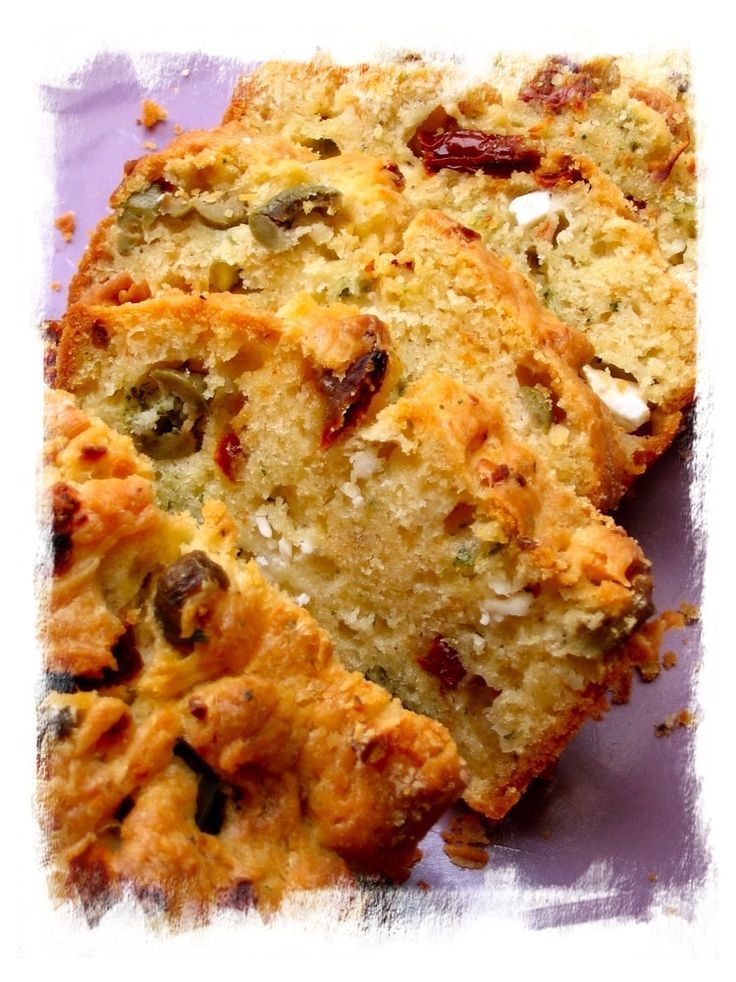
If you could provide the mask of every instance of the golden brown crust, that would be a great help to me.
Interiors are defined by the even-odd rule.
[[[52,631],[45,638],[49,692],[42,710],[41,804],[60,893],[80,899],[88,908],[127,891],[175,916],[205,916],[213,906],[254,902],[266,909],[277,905],[285,892],[349,882],[351,868],[402,879],[417,856],[417,841],[461,790],[465,779],[457,752],[444,727],[406,711],[382,689],[346,670],[334,659],[330,642],[308,614],[265,582],[256,565],[236,560],[234,527],[222,503],[208,502],[201,527],[190,516],[167,514],[152,504],[148,465],[132,449],[131,442],[81,413],[68,395],[57,391],[49,399],[46,484],[53,490],[63,481],[78,500],[61,570],[48,586]],[[215,569],[214,588],[205,590],[200,578]],[[189,583],[184,594],[175,594],[177,581]]]
[[[47,698],[43,793],[63,894],[79,896],[89,908],[127,890],[174,915],[201,916],[214,905],[274,907],[286,891],[346,883],[357,868],[402,878],[416,857],[416,841],[467,780],[465,801],[491,819],[501,818],[584,724],[627,696],[634,667],[647,676],[651,576],[639,546],[593,507],[612,509],[632,482],[670,443],[694,394],[694,301],[685,281],[692,261],[694,171],[687,110],[669,83],[632,79],[609,58],[580,66],[563,59],[514,84],[460,84],[453,69],[412,60],[382,66],[270,62],[239,83],[221,127],[182,135],[164,150],[130,162],[73,280],[61,340],[49,353],[49,377],[153,456],[148,464],[120,437],[61,397],[52,400],[46,458],[55,563],[45,628],[47,673],[58,689]],[[459,128],[520,155],[514,168],[444,167],[427,148]],[[634,388],[635,410],[619,410],[593,393],[612,379]],[[526,219],[517,199],[541,190],[547,213]],[[641,153],[616,135],[619,111],[644,142]],[[203,495],[228,501],[203,505],[201,526],[177,508],[197,509]],[[383,687],[341,669],[321,628],[328,630],[342,661]],[[185,570],[193,587],[175,602],[167,598]],[[385,690],[444,725],[408,713]],[[265,583],[261,568],[297,602]]]

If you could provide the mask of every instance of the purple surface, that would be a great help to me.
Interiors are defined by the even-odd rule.
[[[698,803],[698,783],[693,764],[693,730],[679,729],[666,738],[655,737],[655,725],[684,706],[693,708],[695,674],[701,654],[698,628],[691,627],[668,635],[663,646],[678,653],[678,664],[649,685],[636,680],[629,705],[614,708],[601,723],[588,723],[563,755],[551,780],[537,783],[504,821],[493,827],[489,864],[484,871],[458,870],[444,856],[438,828],[425,839],[423,860],[416,866],[411,883],[424,880],[431,888],[422,894],[405,886],[400,903],[405,913],[420,896],[422,908],[480,915],[487,911],[520,915],[532,929],[610,918],[644,919],[665,906],[685,917],[692,917],[709,861]],[[175,123],[187,129],[216,125],[223,114],[235,79],[248,66],[206,56],[153,56],[135,63],[120,54],[96,58],[63,86],[44,86],[43,99],[56,131],[56,211],[75,211],[78,231],[69,246],[56,233],[48,276],[47,317],[59,317],[64,310],[66,287],[87,240],[86,235],[107,212],[107,199],[122,175],[123,162],[144,154],[143,141],[152,140],[161,148],[173,137]],[[638,484],[635,497],[623,504],[618,519],[639,541],[654,565],[657,610],[676,609],[682,601],[699,604],[701,590],[699,547],[690,530],[688,467],[674,449]],[[160,102],[168,111],[168,121],[149,131],[136,124],[143,97]],[[62,283],[62,293],[51,292],[51,281]]]

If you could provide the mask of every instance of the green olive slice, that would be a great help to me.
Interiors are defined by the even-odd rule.
[[[140,190],[131,194],[125,202],[117,220],[119,225],[126,227],[133,226],[140,224],[150,225],[154,222],[164,200],[165,194],[161,185],[155,182]]]
[[[548,394],[536,387],[521,385],[520,392],[526,404],[526,407],[534,423],[545,431],[549,431],[552,421],[552,400]]]
[[[169,368],[161,368],[150,371],[149,377],[178,395],[184,400],[192,403],[198,409],[203,411],[205,407],[205,401],[203,395],[205,385],[203,377],[198,374],[193,374],[184,370]]]
[[[194,206],[192,200],[189,196],[179,196],[168,193],[164,196],[161,207],[161,215],[177,219],[181,219],[187,217],[193,212]]]
[[[278,251],[288,247],[288,240],[282,228],[266,215],[261,213],[252,213],[249,218],[248,223],[251,232],[255,240],[265,248],[271,251]]]
[[[247,205],[234,192],[214,201],[208,201],[201,197],[192,199],[192,205],[200,217],[207,225],[219,229],[227,229],[244,223],[247,218]]]
[[[131,194],[122,207],[117,217],[118,234],[117,247],[121,255],[129,255],[133,248],[143,243],[143,228],[150,228],[155,222],[165,196],[164,192],[160,184],[154,183],[142,189]]]
[[[302,141],[302,144],[311,150],[322,159],[329,159],[341,155],[341,151],[337,143],[330,138],[307,138]]]
[[[141,414],[146,414],[147,422],[144,429],[136,431],[134,425],[132,436],[137,448],[155,459],[177,459],[196,453],[201,447],[206,409],[204,394],[204,379],[200,376],[181,369],[159,368],[150,370],[131,390],[130,398],[138,407]]]
[[[159,210],[164,197],[164,192],[162,186],[155,182],[144,188],[131,194],[125,203],[125,208],[134,214],[142,216],[149,212],[155,212]]]
[[[334,214],[342,196],[338,190],[321,185],[311,184],[301,184],[278,193],[265,204],[251,213],[248,222],[252,234],[259,243],[269,250],[277,250],[287,247],[288,241],[283,233],[285,229],[291,228],[300,217],[307,217],[313,212],[324,214]]]

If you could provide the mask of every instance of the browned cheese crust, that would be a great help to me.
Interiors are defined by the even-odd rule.
[[[607,514],[675,437],[695,392],[695,161],[686,64],[559,58],[498,58],[475,80],[456,67],[409,57],[374,65],[339,66],[328,60],[266,63],[239,81],[222,126],[181,135],[166,148],[129,163],[72,281],[66,315],[46,331],[48,398],[45,482],[52,552],[42,627],[47,686],[41,713],[40,802],[58,896],[80,899],[93,920],[115,899],[129,894],[177,919],[204,919],[219,906],[272,910],[294,891],[349,885],[357,871],[403,879],[418,856],[417,842],[457,796],[489,819],[501,819],[583,725],[626,697],[634,668],[653,675],[650,566],[639,547]]]
[[[70,395],[52,392],[48,402],[45,483],[51,518],[54,571],[48,586],[45,655],[47,692],[41,710],[39,799],[58,896],[80,900],[94,920],[113,899],[128,895],[175,918],[206,918],[215,906],[275,908],[288,892],[349,884],[355,870],[402,879],[418,856],[417,842],[464,787],[464,769],[455,747],[443,726],[408,711],[382,689],[340,665],[328,638],[309,614],[266,581],[255,563],[237,559],[236,531],[223,503],[206,501],[199,526],[190,515],[165,512],[154,503],[150,468],[128,439],[80,411]]]

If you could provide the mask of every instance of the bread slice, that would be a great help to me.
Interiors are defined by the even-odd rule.
[[[463,789],[466,774],[454,744],[444,726],[403,709],[384,689],[341,666],[325,633],[307,612],[266,581],[257,563],[238,558],[235,527],[222,502],[204,501],[198,521],[186,512],[167,512],[155,503],[151,464],[134,450],[131,440],[81,411],[69,395],[58,390],[48,397],[45,479],[52,532],[53,572],[47,589],[39,796],[57,894],[83,903],[92,920],[112,901],[128,894],[173,918],[204,919],[218,906],[274,908],[292,891],[348,885],[357,871],[403,879],[418,856],[417,842]]]
[[[322,303],[346,298],[367,312],[377,305],[381,274],[401,253],[404,235],[419,211],[437,210],[480,235],[482,241],[532,283],[540,302],[593,345],[584,378],[614,411],[624,444],[626,433],[637,433],[638,443],[630,444],[630,475],[639,473],[670,444],[695,393],[694,299],[661,251],[653,234],[637,220],[622,191],[588,157],[543,142],[535,129],[511,123],[491,90],[483,89],[439,104],[452,93],[452,75],[436,67],[411,64],[342,69],[320,63],[301,66],[275,63],[249,79],[238,104],[242,118],[213,131],[180,138],[169,149],[139,161],[111,199],[117,213],[98,229],[71,290],[72,299],[132,300],[173,286],[191,293],[224,290],[248,294],[250,305],[273,311],[302,289]],[[501,131],[482,159],[472,154],[448,164],[433,142],[445,133],[476,131],[485,126]],[[606,507],[611,503],[583,486],[575,486]]]
[[[465,800],[486,815],[498,819],[517,801],[529,781],[550,763],[585,719],[603,712],[607,687],[627,678],[632,666],[619,646],[649,612],[650,570],[637,544],[558,478],[544,454],[535,454],[513,377],[481,385],[481,374],[460,364],[456,374],[416,361],[414,377],[402,382],[401,372],[411,353],[410,339],[377,316],[296,299],[280,318],[248,309],[242,298],[224,295],[200,299],[173,293],[136,304],[77,306],[68,312],[59,353],[59,383],[75,391],[83,406],[135,440],[152,456],[160,504],[173,511],[199,498],[221,497],[236,520],[241,548],[328,630],[344,663],[383,685],[407,706],[443,722],[453,735],[471,774]],[[505,359],[514,349],[495,339],[491,350]]]
[[[603,509],[613,508],[634,477],[668,445],[680,422],[679,404],[689,398],[684,383],[666,407],[656,405],[661,393],[655,381],[644,389],[614,378],[600,365],[592,346],[545,311],[521,276],[487,253],[475,231],[424,211],[411,212],[387,162],[357,153],[324,160],[305,160],[306,149],[274,138],[246,141],[230,127],[225,144],[219,136],[191,137],[189,144],[147,160],[135,176],[136,195],[145,194],[168,185],[196,172],[198,182],[224,159],[243,168],[245,183],[253,173],[268,181],[268,201],[287,191],[273,192],[288,175],[278,176],[279,169],[298,167],[301,188],[340,186],[339,208],[334,216],[304,214],[296,227],[278,234],[296,237],[292,245],[270,250],[256,243],[248,225],[227,231],[212,229],[190,216],[174,231],[168,218],[154,217],[145,242],[111,264],[94,263],[79,273],[110,278],[98,287],[77,287],[86,300],[127,300],[162,291],[185,275],[192,290],[206,292],[212,268],[230,267],[236,256],[224,250],[237,238],[239,287],[223,292],[238,294],[247,287],[248,306],[274,310],[301,292],[323,305],[349,300],[356,311],[376,311],[388,321],[410,375],[431,364],[440,371],[470,371],[471,384],[487,386],[510,375],[517,405],[523,386],[526,404],[516,407],[529,431],[529,414],[544,417],[531,427],[530,440],[551,459],[559,475]],[[632,437],[591,389],[589,378],[604,384],[603,397],[616,406],[616,387],[623,385],[640,416],[635,424],[641,432]],[[412,274],[412,250],[419,246],[429,258]],[[334,180],[326,175],[325,167],[341,164]],[[376,221],[381,234],[363,234]],[[107,236],[128,234],[110,225]],[[669,349],[676,349],[678,337],[669,337]],[[625,353],[636,352],[636,343],[627,343]],[[323,256],[328,241],[332,259]],[[128,187],[121,200],[131,200]],[[660,364],[671,352],[661,352]],[[289,145],[297,163],[287,155]]]
[[[658,59],[600,58],[586,61],[557,56],[536,64],[528,59],[515,59],[495,66],[492,75],[502,90],[504,107],[513,121],[535,131],[544,142],[573,154],[584,152],[614,181],[629,202],[638,221],[652,231],[673,274],[695,289],[697,217],[697,190],[695,144],[690,68],[687,57],[673,53]]]

